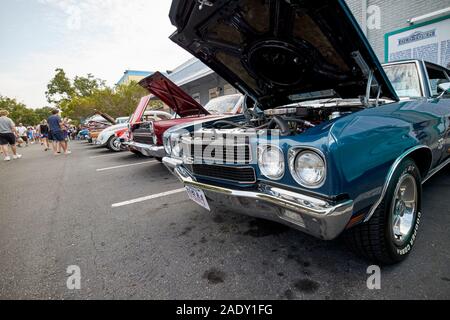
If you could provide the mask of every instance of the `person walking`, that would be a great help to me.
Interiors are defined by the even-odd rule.
[[[40,129],[40,124],[39,124],[35,126],[34,127],[34,137],[36,144],[39,143],[42,145],[43,145],[43,143],[41,139],[40,131],[39,127]]]
[[[67,147],[67,151],[70,152],[70,135],[69,137],[70,120],[67,118],[63,118],[62,127],[64,138],[65,142],[66,140]]]
[[[32,144],[34,144],[34,128],[30,126],[30,127],[27,128],[27,135],[28,141]]]
[[[39,126],[38,130],[40,137],[42,145],[44,145],[45,149],[45,151],[48,151],[50,149],[49,142],[49,128],[46,120],[42,120],[41,124]]]
[[[63,131],[63,122],[59,114],[59,110],[56,109],[52,111],[52,116],[49,117],[47,121],[51,134],[53,141],[53,146],[54,154],[58,156],[58,151],[57,146],[61,146],[60,147],[66,156],[72,153],[68,150]]]
[[[19,122],[19,126],[16,128],[17,130],[18,135],[21,140],[26,143],[26,146],[28,146],[28,141],[27,128],[22,125],[24,124],[20,123]],[[22,146],[22,144],[19,140],[19,146]]]
[[[23,156],[17,153],[16,144],[16,130],[14,122],[9,118],[8,119],[9,112],[5,110],[0,110],[0,145],[5,161],[10,161],[11,159],[8,152],[8,144],[12,151],[13,155],[13,159],[19,159]]]

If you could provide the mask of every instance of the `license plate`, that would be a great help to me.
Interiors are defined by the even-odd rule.
[[[190,199],[196,203],[209,211],[210,211],[210,208],[208,202],[204,193],[202,190],[191,186],[186,186],[186,190],[188,195]]]

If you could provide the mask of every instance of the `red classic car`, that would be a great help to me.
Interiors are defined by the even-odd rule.
[[[152,110],[146,110],[148,106],[150,101],[154,97],[153,95],[149,95],[142,98],[141,99],[136,109],[130,119],[127,127],[116,131],[115,136],[120,140],[120,146],[121,150],[128,150],[136,154],[142,155],[142,152],[138,149],[134,148],[130,142],[132,142],[132,137],[131,133],[133,130],[138,137],[141,131],[142,131],[152,123],[156,121],[169,120],[174,117],[169,113],[164,111]]]
[[[139,84],[162,101],[172,109],[175,114],[172,119],[157,121],[137,121],[136,119],[141,119],[148,105],[150,97],[146,103],[141,103],[136,110],[133,117],[135,121],[130,124],[129,131],[129,140],[124,143],[132,152],[155,158],[160,161],[166,154],[163,144],[163,133],[171,127],[198,120],[219,118],[228,115],[234,115],[241,112],[244,98],[241,94],[223,96],[213,99],[204,107],[195,100],[165,76],[158,72],[156,73],[142,80]]]

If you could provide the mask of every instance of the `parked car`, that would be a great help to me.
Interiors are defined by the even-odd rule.
[[[116,124],[116,120],[112,117],[106,113],[95,110],[95,114],[91,117],[86,120],[85,123],[86,126],[89,131],[89,135],[88,140],[89,143],[95,143],[95,141],[100,133],[101,132],[105,129],[115,124]]]
[[[383,68],[344,1],[217,1],[199,11],[198,2],[173,0],[170,19],[177,28],[171,39],[208,65],[227,81],[235,84],[255,102],[258,111],[246,117],[228,118],[228,128],[211,120],[195,132],[193,126],[166,132],[164,139],[171,156],[164,158],[164,163],[186,186],[190,198],[206,209],[228,208],[246,214],[280,222],[324,240],[332,240],[342,234],[355,250],[370,260],[383,264],[397,263],[409,255],[416,241],[422,217],[422,184],[450,162],[450,71],[440,66],[418,60],[411,60],[386,64]],[[236,147],[238,157],[224,157],[230,145]],[[214,143],[216,152],[205,152]]]
[[[120,139],[115,135],[116,132],[121,130],[122,129],[127,129],[128,127],[128,122],[129,118],[127,118],[127,122],[123,122],[110,126],[106,128],[102,131],[99,134],[94,143],[98,146],[107,148],[112,151],[117,152],[122,151]]]
[[[80,130],[77,136],[77,139],[80,140],[85,140],[89,139],[89,130],[87,129],[83,129],[81,130]]]
[[[128,124],[130,117],[119,117],[115,119],[115,123],[118,124]]]
[[[112,125],[111,123],[101,116],[96,115],[86,120],[85,124],[87,131],[88,129],[89,134],[87,139],[89,143],[93,143],[94,140],[102,130]]]
[[[116,135],[120,140],[122,147],[134,153],[139,155],[143,155],[140,148],[132,143],[133,141],[133,132],[136,136],[135,139],[138,140],[142,137],[145,137],[147,129],[153,122],[157,121],[161,121],[173,119],[174,115],[164,111],[154,110],[147,110],[151,99],[155,97],[153,95],[149,95],[142,98],[131,118],[127,129],[117,131]]]
[[[129,130],[128,127],[116,131],[115,134],[115,136],[119,139],[121,152],[122,151],[129,151],[129,150],[128,146],[124,144],[124,143],[129,141],[128,130]]]
[[[169,128],[189,122],[214,118],[215,119],[229,115],[240,113],[243,99],[242,94],[229,95],[220,97],[213,99],[204,107],[186,93],[169,79],[158,72],[142,80],[139,84],[170,107],[176,115],[170,120],[152,121],[144,121],[130,125],[129,141],[125,143],[130,149],[140,153],[145,156],[153,157],[160,161],[166,154],[163,144],[163,134]],[[141,114],[146,106],[142,105],[135,112],[135,114]]]
[[[123,133],[128,130],[130,124],[129,122],[131,118],[129,116],[124,123],[123,118],[119,118],[115,121],[120,123],[109,127],[108,127],[101,132],[95,141],[95,144],[100,146],[105,147],[112,151],[117,152],[127,150],[126,146],[122,146],[121,138],[123,138]],[[169,119],[173,116],[166,112],[153,110],[149,110],[144,113],[144,119],[151,119],[154,121],[159,121],[165,119]]]
[[[115,147],[114,143],[118,144],[116,141],[107,141],[111,137],[108,132],[117,128],[127,127],[128,123],[129,117],[119,117],[115,119],[109,115],[103,112],[96,111],[96,115],[95,115],[86,121],[89,131],[89,135],[88,142],[103,147],[107,147],[111,149]],[[101,141],[97,141],[99,136],[102,132],[106,132],[102,137]],[[105,140],[103,139],[108,138]]]

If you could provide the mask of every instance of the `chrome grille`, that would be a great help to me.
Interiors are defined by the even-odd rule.
[[[153,144],[153,138],[150,136],[133,136],[133,141],[134,141],[138,143],[147,144]]]
[[[147,131],[147,132],[143,130],[135,130],[133,133],[133,138],[132,140],[138,143],[147,144],[155,144],[155,137],[153,133]]]
[[[192,171],[195,175],[200,176],[225,180],[241,183],[256,183],[256,177],[254,169],[251,167],[234,167],[213,165],[199,164],[194,164],[190,166]]]
[[[183,137],[181,141],[184,153],[188,161],[196,163],[210,162],[221,165],[226,164],[250,164],[252,161],[252,153],[250,141],[250,136],[241,134],[240,136],[221,134],[212,134],[209,130],[207,135]]]
[[[250,146],[248,144],[234,145],[215,145],[211,147],[210,145],[203,144],[201,145],[190,145],[190,158],[195,162],[208,161],[212,161],[219,162],[225,164],[249,164],[252,158]]]

